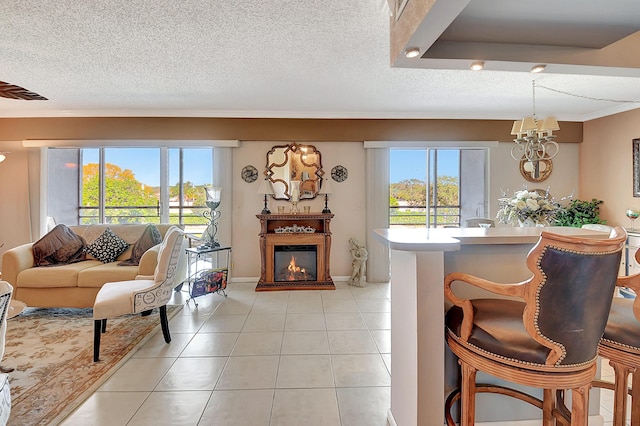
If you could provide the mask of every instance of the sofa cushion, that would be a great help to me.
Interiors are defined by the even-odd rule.
[[[129,244],[113,232],[108,226],[101,235],[94,241],[90,244],[86,246],[86,251],[96,258],[104,263],[108,263],[112,262],[129,247]]]
[[[90,287],[99,288],[107,282],[132,280],[136,278],[138,271],[138,266],[119,266],[117,262],[112,262],[110,263],[102,264],[80,271],[78,275],[77,284],[78,287]]]
[[[131,257],[128,259],[119,263],[119,265],[124,266],[139,265],[140,260],[145,252],[156,245],[162,243],[162,238],[156,226],[152,224],[146,226],[145,230],[135,243],[131,251]]]
[[[85,245],[85,240],[63,224],[59,224],[32,245],[32,249],[34,260],[34,266],[46,266],[60,264],[71,263],[84,260],[86,256],[84,251]]]
[[[77,287],[79,272],[83,270],[101,265],[100,261],[94,260],[86,260],[86,261],[69,264],[57,265],[45,268],[31,268],[24,270],[17,275],[16,287],[45,288],[68,287]]]

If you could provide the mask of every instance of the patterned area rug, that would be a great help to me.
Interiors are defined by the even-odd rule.
[[[92,309],[50,309],[28,308],[20,315],[7,321],[6,348],[1,365],[16,368],[10,375],[12,407],[9,426],[44,425],[56,425],[78,406],[132,355],[137,346],[145,342],[151,336],[151,332],[160,327],[157,308],[150,316],[131,315],[108,320],[107,331],[101,339],[100,362],[93,363],[93,328]],[[168,306],[169,319],[180,311],[181,306]]]

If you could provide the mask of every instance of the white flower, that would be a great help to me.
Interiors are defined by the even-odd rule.
[[[513,198],[503,198],[499,200],[500,205],[500,209],[497,214],[497,218],[500,223],[508,223],[515,224],[529,220],[539,224],[547,225],[552,223],[555,216],[561,208],[560,204],[549,198],[548,191],[544,194],[534,191],[525,190],[516,191]]]
[[[540,206],[536,200],[531,198],[526,200],[526,206],[534,211],[538,210],[540,207]]]

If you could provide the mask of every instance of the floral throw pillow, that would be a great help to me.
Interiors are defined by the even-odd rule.
[[[121,254],[128,248],[129,244],[114,233],[110,228],[106,228],[104,232],[93,242],[86,247],[86,252],[90,254],[97,259],[104,263],[114,262],[120,254]]]

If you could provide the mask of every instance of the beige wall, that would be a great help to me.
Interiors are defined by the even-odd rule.
[[[366,237],[365,224],[364,148],[363,143],[335,142],[315,142],[314,146],[321,152],[323,169],[328,177],[332,168],[341,164],[348,169],[348,178],[343,183],[332,182],[333,194],[329,195],[329,208],[335,216],[331,224],[332,237],[331,258],[331,270],[333,276],[347,276],[351,274],[351,257],[349,250],[348,239],[352,237],[364,242]],[[258,243],[258,236],[260,228],[256,214],[260,213],[264,205],[263,196],[257,194],[259,181],[248,184],[239,178],[242,168],[247,165],[252,165],[262,172],[266,166],[266,154],[272,146],[285,143],[263,142],[252,141],[242,143],[240,147],[234,150],[233,171],[233,213],[234,227],[232,234],[234,268],[232,272],[236,277],[258,277],[260,269],[260,255]],[[314,212],[320,212],[324,206],[324,196],[312,200],[300,202],[299,206],[309,205]],[[288,211],[291,204],[285,201],[268,199],[269,207],[274,213],[281,204]]]
[[[262,197],[257,194],[258,183],[247,184],[240,177],[241,168],[250,164],[262,171],[266,163],[266,152],[274,145],[292,141],[311,141],[322,154],[323,167],[328,175],[335,165],[343,165],[350,171],[347,181],[333,184],[334,193],[330,197],[329,206],[336,216],[332,223],[333,240],[331,263],[333,276],[350,276],[351,262],[347,242],[351,236],[365,242],[368,237],[365,228],[365,157],[364,140],[404,141],[408,140],[443,141],[510,141],[511,122],[502,120],[343,120],[245,119],[109,119],[87,118],[83,119],[0,119],[0,151],[11,151],[6,161],[0,165],[0,241],[8,242],[0,251],[32,240],[29,216],[34,209],[34,222],[37,218],[38,181],[28,183],[28,167],[37,168],[37,148],[24,149],[20,141],[24,139],[225,139],[242,140],[239,148],[233,148],[233,225],[230,242],[233,246],[233,276],[238,277],[255,277],[259,276],[258,221],[255,215],[262,210]],[[554,173],[542,186],[529,184],[519,175],[517,162],[509,156],[511,143],[500,143],[498,148],[492,148],[490,154],[490,191],[489,214],[494,217],[501,189],[516,190],[526,184],[531,188],[551,186],[553,195],[562,196],[578,189],[577,144],[561,144],[560,154],[554,161]],[[582,123],[563,123],[558,140],[566,142],[579,142],[582,137]],[[324,202],[319,198],[309,203],[315,211],[321,210]],[[272,210],[284,202],[269,201]],[[29,186],[36,199],[29,200]]]
[[[624,214],[628,207],[640,208],[640,198],[633,197],[632,139],[640,137],[640,109],[631,111],[589,121],[584,124],[584,141],[580,149],[580,198],[588,200],[595,198],[605,201],[601,208],[601,215],[609,225],[621,225],[627,227],[631,224]],[[640,227],[640,222],[635,225]]]

